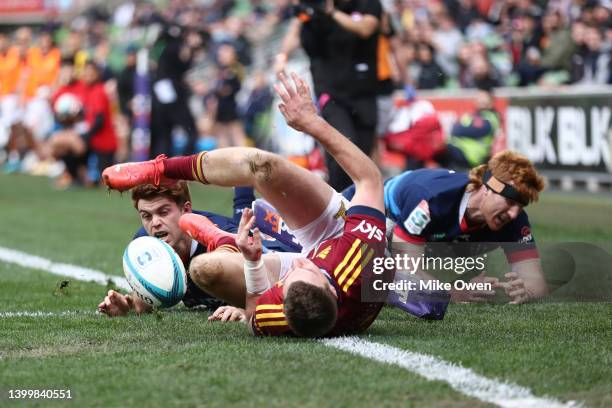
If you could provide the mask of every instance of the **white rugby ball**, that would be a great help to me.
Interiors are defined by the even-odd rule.
[[[187,280],[185,269],[180,258],[173,248],[165,242],[154,237],[144,236],[131,241],[125,250],[123,256],[123,269],[127,280],[134,292],[144,301],[152,306],[164,308],[172,306],[180,302],[186,292]]]
[[[70,93],[64,93],[57,98],[53,107],[55,112],[58,116],[67,117],[71,117],[77,115],[81,111],[82,107],[82,103],[74,94]]]

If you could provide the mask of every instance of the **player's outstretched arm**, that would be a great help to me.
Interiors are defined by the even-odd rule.
[[[278,107],[289,125],[295,129],[306,133],[318,140],[340,165],[354,183],[356,188],[355,194],[351,202],[355,205],[366,205],[384,212],[383,191],[383,181],[381,173],[374,162],[354,144],[322,118],[318,114],[314,105],[309,87],[305,81],[295,73],[291,73],[292,84],[286,75],[282,72],[277,75],[281,83],[275,85],[275,90],[283,102]]]
[[[253,231],[253,236],[249,238],[249,232],[255,222],[255,217],[251,209],[245,208],[242,214],[237,234],[236,243],[244,258],[244,269],[246,289],[245,306],[246,321],[250,321],[254,313],[257,300],[271,285],[268,279],[269,274],[267,270],[266,265],[262,258],[263,247],[260,232],[256,227]]]

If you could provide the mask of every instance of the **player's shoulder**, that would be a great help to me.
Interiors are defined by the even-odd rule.
[[[468,174],[446,169],[420,169],[403,173],[387,183],[386,188],[397,189],[404,196],[404,200],[409,199],[417,204],[421,200],[428,201],[438,196],[448,194],[449,192],[462,191],[469,182]]]
[[[434,191],[443,190],[447,188],[465,184],[469,181],[469,176],[465,173],[447,169],[421,169],[411,172],[412,177],[411,181],[429,191]]]
[[[525,209],[518,214],[518,216],[499,231],[501,236],[497,238],[501,242],[518,242],[523,243],[534,242],[534,240],[528,216]]]
[[[144,227],[140,227],[133,236],[132,239],[133,240],[140,237],[147,236],[148,236],[148,234]]]

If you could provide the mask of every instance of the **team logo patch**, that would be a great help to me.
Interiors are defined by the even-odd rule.
[[[521,233],[522,237],[517,241],[520,243],[526,243],[533,242],[533,236],[532,236],[530,227],[524,225],[521,229]]]
[[[404,226],[408,232],[414,235],[418,235],[422,233],[422,232],[431,220],[429,208],[427,200],[422,200],[413,210],[405,221]]]
[[[362,220],[359,225],[352,229],[351,232],[359,232],[367,235],[368,240],[374,239],[381,242],[384,237],[384,232],[376,226],[369,223],[364,220]]]
[[[341,200],[340,205],[340,207],[336,214],[334,215],[334,219],[336,220],[340,218],[345,219],[346,217],[346,208],[343,200]]]
[[[328,246],[320,252],[318,253],[316,257],[324,260],[328,255],[331,249],[331,246]]]

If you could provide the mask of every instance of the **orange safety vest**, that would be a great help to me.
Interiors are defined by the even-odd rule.
[[[38,48],[31,48],[28,54],[27,62],[28,70],[28,76],[26,82],[24,93],[24,97],[28,99],[35,96],[37,89],[42,86],[51,86],[55,84],[59,73],[61,60],[61,54],[59,48],[52,48],[45,54]]]
[[[377,59],[377,68],[378,66],[377,74],[378,80],[381,81],[386,80],[391,78],[391,72],[390,55],[391,49],[389,40],[385,35],[380,34],[378,38]]]
[[[15,93],[17,90],[20,80],[24,63],[19,56],[19,50],[15,47],[11,47],[6,53],[5,55],[0,57],[0,96],[3,96]]]

